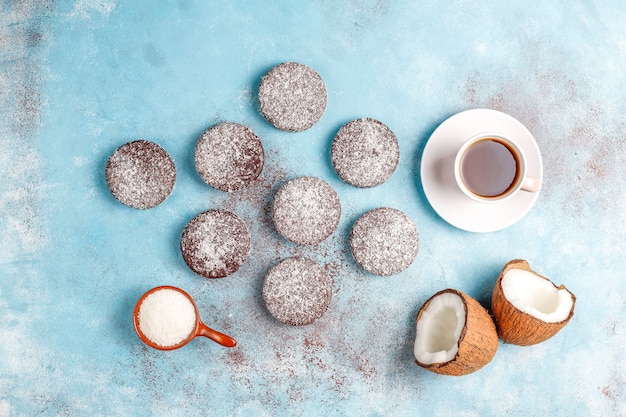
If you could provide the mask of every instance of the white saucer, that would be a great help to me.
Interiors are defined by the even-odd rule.
[[[482,132],[499,132],[514,139],[518,144],[526,156],[527,174],[536,178],[541,186],[543,175],[542,158],[538,147],[532,135],[524,125],[514,118],[504,113],[488,109],[475,109],[459,113],[447,119],[433,132],[424,149],[421,162],[421,181],[427,199],[437,214],[453,226],[470,232],[491,232],[503,229],[512,225],[521,219],[533,206],[540,192],[520,191],[514,196],[499,203],[480,203],[471,199],[460,190],[455,182],[453,166],[456,152],[467,139]]]

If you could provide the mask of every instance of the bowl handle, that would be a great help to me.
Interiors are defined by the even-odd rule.
[[[200,322],[198,328],[196,332],[196,336],[201,336],[206,337],[225,347],[234,347],[238,344],[234,339],[229,336],[212,329],[205,325],[204,323]]]

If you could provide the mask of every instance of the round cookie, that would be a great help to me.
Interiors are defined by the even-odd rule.
[[[331,235],[338,225],[341,213],[341,207],[339,197],[333,188],[327,182],[315,177],[300,177],[286,182],[277,192],[272,203],[272,216],[276,230],[285,238],[295,243],[309,245],[321,242]]]
[[[310,259],[302,257],[291,257],[284,260],[270,269],[266,275],[262,289],[262,295],[266,306],[271,315],[280,321],[293,326],[299,326],[311,324],[325,313],[332,297],[333,283],[332,278],[328,276],[320,265]]]
[[[370,118],[363,118],[349,122],[340,129],[334,139],[331,149],[331,160],[334,168],[341,179],[347,183],[360,188],[372,187],[382,184],[394,173],[399,160],[399,148],[396,136],[386,125],[377,120]]]
[[[161,147],[155,143],[145,140],[137,140],[125,144],[117,148],[107,161],[105,172],[106,182],[113,196],[122,203],[130,207],[140,209],[146,209],[154,207],[163,202],[171,193],[174,187],[176,176],[175,164],[169,154]]]
[[[419,247],[419,236],[417,228],[411,219],[404,213],[396,209],[383,207],[372,210],[366,213],[355,222],[350,235],[350,249],[357,263],[370,273],[382,276],[394,275],[408,268],[417,255]]]
[[[186,225],[181,238],[181,249],[184,260],[194,272],[207,278],[220,278],[225,277],[237,271],[247,258],[250,250],[250,235],[244,222],[234,213],[223,210],[210,210],[199,214]]]
[[[325,110],[327,99],[326,89],[323,81],[316,71],[305,65],[293,62],[286,62],[278,65],[271,69],[261,80],[258,97],[261,113],[268,122],[277,128],[284,131],[297,132],[305,130],[314,125],[321,117]]]
[[[227,192],[237,191],[245,187],[260,175],[264,164],[264,152],[262,144],[257,135],[248,128],[240,124],[227,122],[218,124],[206,130],[197,141],[195,148],[195,163],[197,171],[203,180],[212,187]]]

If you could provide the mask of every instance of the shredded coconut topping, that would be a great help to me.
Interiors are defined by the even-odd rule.
[[[230,212],[222,210],[210,210],[197,215],[185,228],[181,240],[181,248],[184,260],[193,271],[207,278],[219,278],[228,276],[238,270],[248,256],[250,247],[250,235],[244,222],[236,215]]]
[[[331,278],[327,275],[322,267],[310,259],[302,257],[293,257],[284,260],[269,270],[265,278],[262,290],[262,295],[268,310],[276,319],[289,325],[298,326],[311,324],[325,313],[331,300],[333,283]]]
[[[273,203],[273,219],[277,231],[287,239],[295,243],[309,245],[321,242],[333,233],[339,222],[341,211],[341,207],[338,195],[330,185],[321,179],[313,177],[301,177],[289,181],[282,186],[275,195]]]
[[[379,121],[369,118],[365,118],[352,121],[343,126],[336,135],[331,150],[331,157],[332,163],[337,173],[342,180],[356,187],[372,187],[383,183],[394,173],[399,160],[399,148],[396,136],[388,127]]]
[[[417,255],[419,247],[419,236],[417,228],[411,219],[404,213],[396,209],[383,207],[372,210],[366,213],[355,222],[350,237],[350,248],[357,263],[372,274],[383,276],[394,275],[408,268]]]
[[[264,153],[262,144],[257,135],[248,128],[237,123],[220,123],[205,131],[199,139],[195,148],[195,162],[196,168],[202,179],[211,186],[217,189],[228,192],[236,191],[245,187],[260,175],[264,164]]]
[[[325,110],[327,99],[326,89],[323,81],[318,73],[311,68],[299,63],[288,62],[280,64],[273,68],[262,78],[259,90],[259,103],[261,113],[272,125],[281,130],[295,132],[306,130],[315,124],[321,117]]]
[[[115,198],[125,205],[139,209],[146,209],[154,207],[163,202],[171,193],[174,187],[176,176],[175,164],[167,152],[157,144],[144,140],[138,140],[121,145],[110,157],[107,163],[105,175],[108,186]]]

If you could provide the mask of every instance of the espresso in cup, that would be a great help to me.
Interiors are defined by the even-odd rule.
[[[526,167],[524,155],[520,149],[511,139],[496,134],[482,134],[469,139],[458,151],[455,162],[455,177],[458,185],[464,193],[471,198],[480,202],[487,202],[500,201],[515,194],[521,190],[532,192],[538,191],[538,182],[535,178],[526,176]]]
[[[508,145],[497,138],[484,138],[475,142],[465,151],[460,164],[460,173],[465,186],[473,193],[483,197],[493,198],[504,194],[514,186],[519,175],[519,163],[517,154]]]

